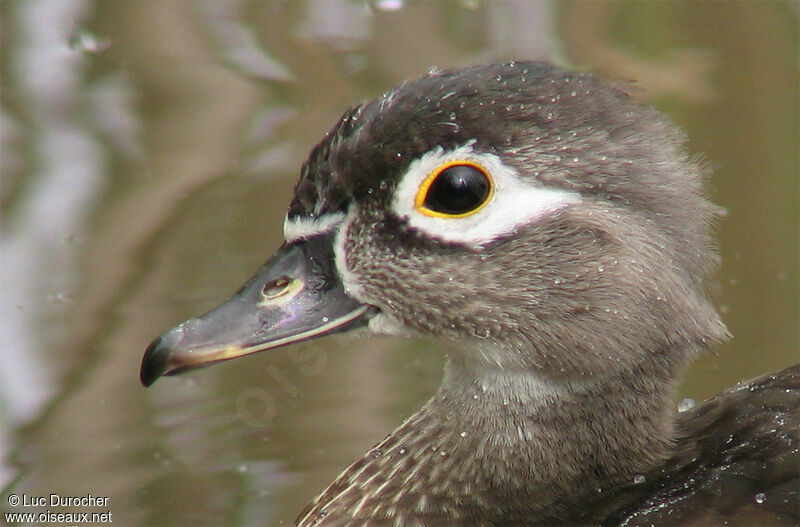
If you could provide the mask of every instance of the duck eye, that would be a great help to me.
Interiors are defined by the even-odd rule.
[[[487,202],[492,190],[492,182],[486,171],[478,165],[468,162],[460,161],[447,164],[438,168],[425,179],[419,189],[416,201],[416,208],[427,215],[439,217],[455,218],[469,215],[475,213]]]

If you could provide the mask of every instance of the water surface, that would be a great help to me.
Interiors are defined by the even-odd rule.
[[[108,496],[108,508],[116,525],[286,525],[337,473],[421,405],[439,383],[443,352],[425,341],[335,337],[259,355],[141,387],[137,375],[142,352],[154,335],[228,297],[281,242],[282,219],[304,156],[346,108],[430,69],[513,58],[545,59],[596,73],[631,89],[637,98],[661,108],[688,133],[690,149],[713,168],[708,194],[729,212],[718,228],[724,261],[715,298],[735,339],[693,364],[680,395],[701,400],[738,381],[796,362],[798,345],[798,12],[790,3],[772,2],[371,2],[73,2],[2,2],[2,178],[0,432],[2,511],[42,511],[8,504],[7,495]]]

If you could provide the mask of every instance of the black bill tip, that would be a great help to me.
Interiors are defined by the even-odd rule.
[[[142,384],[146,387],[150,386],[160,377],[165,374],[168,368],[168,360],[169,358],[168,347],[163,344],[163,337],[158,337],[148,346],[143,357],[140,370],[140,379]]]

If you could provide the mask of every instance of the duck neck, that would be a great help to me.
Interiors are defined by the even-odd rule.
[[[470,452],[463,471],[475,479],[471,485],[505,500],[520,500],[509,508],[530,515],[557,515],[572,504],[594,497],[617,484],[628,482],[658,465],[668,457],[673,433],[672,398],[677,371],[671,372],[662,364],[642,364],[634,370],[621,371],[584,377],[579,382],[546,380],[530,369],[502,369],[474,362],[462,353],[449,356],[442,386],[423,411],[446,425],[451,433],[438,432],[456,438],[450,443],[453,451],[465,448]]]
[[[588,376],[579,382],[544,380],[534,370],[493,366],[475,362],[468,354],[454,352],[448,360],[442,385],[425,406],[347,470],[302,513],[297,525],[367,523],[379,518],[389,521],[437,525],[525,525],[563,523],[563,519],[622,483],[628,483],[662,463],[668,457],[672,434],[671,398],[676,370],[654,358],[634,370]],[[665,362],[674,354],[659,354]]]

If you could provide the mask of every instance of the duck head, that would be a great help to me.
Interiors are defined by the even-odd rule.
[[[148,386],[160,376],[339,331],[366,326],[374,333],[419,333],[457,342],[465,361],[479,368],[528,370],[545,379],[581,379],[653,365],[670,378],[692,353],[726,337],[726,330],[706,296],[706,280],[719,263],[707,227],[718,210],[701,195],[701,169],[683,150],[684,137],[656,111],[633,102],[626,94],[585,74],[576,74],[542,63],[514,62],[431,73],[348,111],[312,152],[304,165],[284,226],[286,243],[231,300],[200,318],[191,319],[156,339],[146,351],[141,368],[141,381]]]

